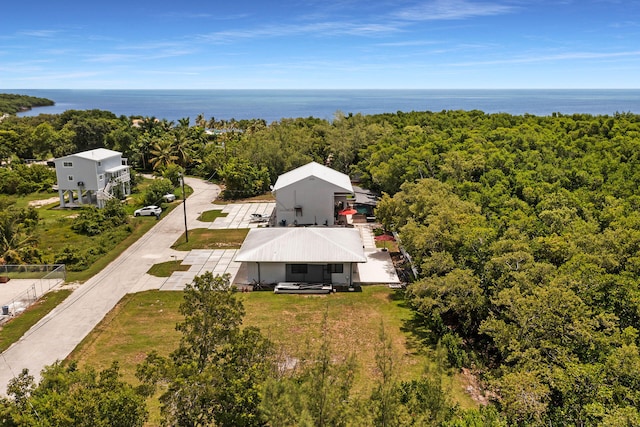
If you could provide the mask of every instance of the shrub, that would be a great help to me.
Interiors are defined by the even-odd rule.
[[[67,268],[71,271],[79,271],[83,269],[82,267],[86,262],[85,258],[79,249],[68,245],[63,248],[62,252],[56,255],[54,259],[54,264],[65,264]]]
[[[175,164],[171,164],[167,166],[162,170],[162,177],[169,180],[174,187],[178,187],[181,183],[180,176],[184,174],[185,170],[180,166]]]
[[[100,234],[105,229],[105,221],[106,219],[103,211],[93,206],[88,207],[84,207],[78,216],[75,218],[71,228],[75,231],[82,234],[93,236]]]
[[[173,191],[173,186],[170,180],[163,178],[159,179],[156,179],[151,183],[147,189],[144,194],[144,205],[159,205],[163,202],[162,196]]]
[[[218,172],[224,181],[225,189],[222,195],[224,199],[236,199],[255,196],[263,193],[268,190],[270,183],[269,174],[267,168],[257,168],[244,159],[233,158]]]
[[[43,165],[36,164],[30,165],[16,164],[8,168],[0,168],[0,193],[13,195],[14,194],[28,194],[34,192],[49,190],[52,186],[56,179],[55,171]]]
[[[468,356],[466,352],[463,348],[463,342],[462,338],[455,334],[447,333],[440,340],[440,344],[446,351],[448,364],[449,363],[451,367],[460,368],[468,364]]]
[[[102,210],[106,221],[108,222],[110,227],[116,227],[127,223],[129,218],[125,209],[122,203],[117,199],[109,199]]]

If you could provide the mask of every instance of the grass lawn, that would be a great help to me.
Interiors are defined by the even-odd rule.
[[[225,213],[224,213],[220,210],[210,210],[202,213],[198,219],[199,221],[206,222],[211,222],[215,221],[216,218],[223,217],[225,217],[229,214]]]
[[[426,372],[437,371],[438,361],[431,350],[418,351],[412,343],[415,339],[411,330],[412,313],[396,293],[384,286],[368,286],[360,293],[339,293],[328,295],[277,295],[270,292],[253,292],[240,295],[246,308],[245,325],[256,326],[290,358],[299,358],[319,346],[323,316],[327,312],[327,324],[333,352],[338,356],[355,352],[359,366],[354,387],[355,392],[369,392],[375,375],[375,350],[379,343],[379,332],[382,324],[392,340],[398,377],[407,380],[417,378]],[[182,292],[150,291],[126,296],[119,303],[68,358],[99,369],[107,368],[114,359],[119,361],[125,380],[135,382],[135,368],[153,349],[162,355],[168,355],[177,345],[179,337],[174,325],[182,319],[177,310],[182,300]],[[474,403],[464,392],[461,378],[456,374],[444,376],[443,385],[462,407],[474,407]]]
[[[188,265],[183,265],[177,261],[168,261],[163,263],[155,264],[151,267],[147,273],[154,276],[159,277],[170,277],[173,272],[178,271],[185,271],[189,270],[190,266]]]
[[[219,199],[214,200],[213,204],[220,205],[224,205],[236,203],[241,203],[264,202],[275,202],[275,199],[272,193],[268,192],[261,195],[255,196],[250,198],[242,199],[227,200]]]
[[[71,294],[71,290],[63,289],[64,290],[53,291],[46,294],[21,314],[3,325],[0,329],[0,352],[4,351],[21,337],[24,333]]]
[[[28,207],[30,202],[40,201],[54,198],[59,196],[57,191],[48,191],[46,192],[42,192],[32,193],[25,195],[4,195],[9,201],[15,202],[15,206],[19,208],[24,208]]]
[[[170,248],[182,251],[189,251],[193,249],[239,249],[250,229],[194,229],[189,231],[189,241],[186,243],[184,233]]]

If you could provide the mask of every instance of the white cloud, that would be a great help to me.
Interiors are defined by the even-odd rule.
[[[18,33],[19,36],[33,37],[38,38],[50,38],[55,36],[60,33],[58,32],[60,31],[52,30],[23,30]]]
[[[516,57],[505,59],[501,59],[482,61],[472,61],[447,64],[453,66],[462,66],[466,67],[470,66],[489,65],[517,64],[522,63],[552,62],[557,61],[586,60],[591,60],[623,58],[629,58],[638,57],[640,60],[640,51],[627,51],[623,52],[600,53],[596,52],[571,52],[552,55],[533,55]]]
[[[342,36],[346,35],[355,36],[367,36],[386,35],[400,31],[400,27],[392,23],[365,23],[361,24],[357,23],[336,21],[334,22],[321,22],[302,24],[278,25],[272,25],[246,29],[215,32],[198,36],[199,40],[212,43],[227,43],[244,39],[252,39],[270,37],[284,37],[308,35],[313,36]]]
[[[398,11],[393,15],[397,18],[410,21],[452,20],[458,20],[482,16],[487,16],[500,15],[513,12],[515,8],[509,5],[493,2],[473,2],[465,0],[435,0]]]

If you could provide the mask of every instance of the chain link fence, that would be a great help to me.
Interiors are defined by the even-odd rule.
[[[51,265],[0,265],[0,305],[1,309],[0,314],[0,323],[4,323],[12,317],[20,314],[45,294],[63,283],[66,279],[66,269],[64,264],[55,264]]]

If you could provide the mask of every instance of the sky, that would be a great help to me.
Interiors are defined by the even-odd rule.
[[[387,89],[640,88],[640,0],[387,0],[244,0],[120,1],[32,0],[25,3],[11,0],[0,5],[0,89]]]

